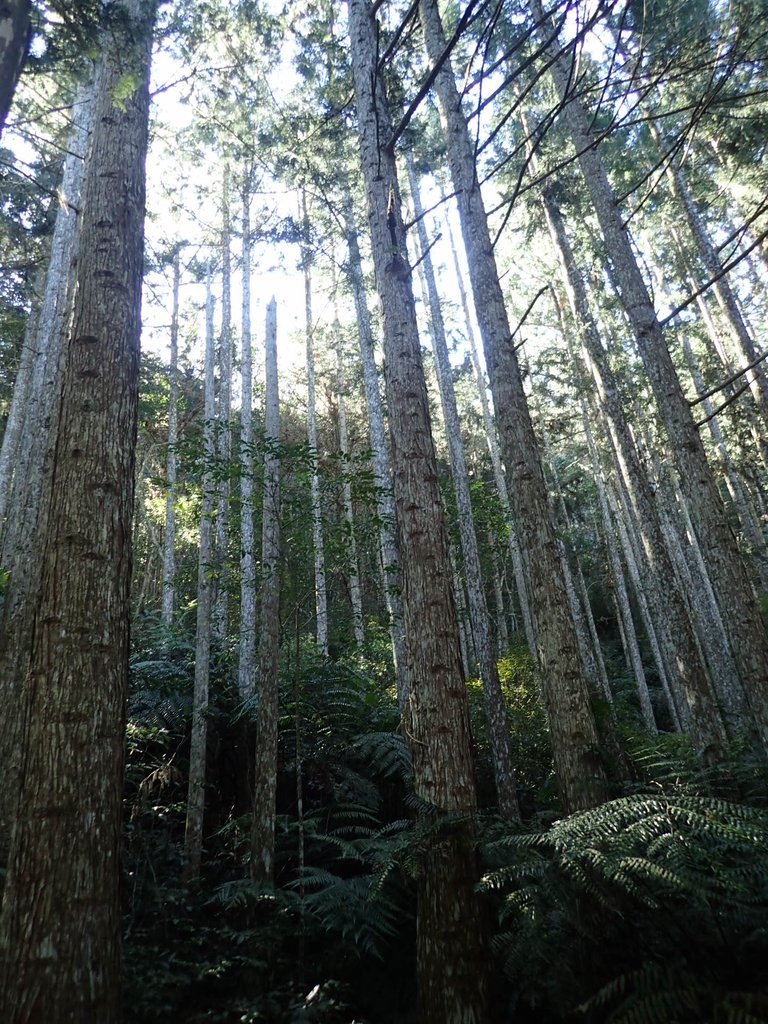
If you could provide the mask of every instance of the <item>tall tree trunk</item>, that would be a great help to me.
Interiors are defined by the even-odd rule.
[[[317,644],[323,655],[328,656],[328,628],[327,595],[322,517],[321,491],[317,441],[316,395],[314,351],[314,327],[312,309],[311,257],[306,192],[302,190],[302,212],[304,237],[302,251],[305,293],[307,398],[307,433],[311,465],[311,513],[313,537]]]
[[[768,472],[768,439],[760,421],[757,411],[749,396],[743,393],[739,394],[740,382],[735,380],[723,390],[721,395],[728,401],[724,411],[726,415],[737,416],[739,420],[744,420],[754,442],[756,452],[764,469]],[[696,303],[712,347],[717,355],[728,378],[734,378],[734,368],[709,309],[706,294],[696,294]],[[672,227],[670,233],[672,237],[692,294],[698,291],[679,231]]]
[[[251,698],[256,691],[256,596],[253,482],[253,438],[252,415],[253,385],[251,323],[251,262],[250,215],[251,187],[250,168],[244,168],[242,193],[242,344],[241,373],[242,379],[240,457],[241,534],[241,575],[240,630],[238,674],[238,689],[242,699]]]
[[[579,329],[582,359],[586,372],[594,381],[598,403],[606,421],[625,488],[632,505],[633,519],[643,547],[647,582],[646,595],[667,670],[674,675],[669,684],[683,694],[689,708],[693,742],[698,753],[707,760],[719,759],[724,755],[726,737],[716,697],[696,643],[696,638],[667,547],[649,481],[641,465],[621,403],[618,386],[609,364],[590,309],[584,284],[573,254],[560,210],[551,192],[547,189],[543,195],[543,206],[551,238],[559,258],[563,280],[573,317]]]
[[[173,618],[175,590],[176,499],[178,423],[178,349],[180,270],[180,244],[174,254],[173,275],[172,314],[170,336],[169,390],[168,409],[168,447],[166,465],[166,501],[163,555],[161,620],[166,629],[170,628]]]
[[[81,256],[59,394],[54,465],[43,495],[45,532],[40,535],[37,583],[31,603],[33,625],[24,691],[24,774],[11,848],[0,922],[0,1019],[11,1023],[88,1021],[110,1024],[119,1020],[120,965],[119,862],[129,635],[133,487],[137,408],[151,21],[139,3],[123,4],[131,29],[105,37],[94,89],[96,108],[82,199]],[[114,107],[113,92],[129,67],[136,75],[136,89],[120,108]]]
[[[723,315],[729,327],[740,365],[747,366],[755,362],[757,355],[756,347],[727,276],[722,274],[721,263],[688,187],[681,169],[673,160],[667,160],[665,170],[673,194],[683,209],[701,263],[710,279],[716,278],[712,287]],[[757,365],[745,373],[753,399],[761,412],[764,426],[768,426],[768,382],[766,378],[764,365]],[[648,122],[652,136],[662,154],[668,151],[655,122],[651,118]]]
[[[30,402],[35,362],[35,350],[40,311],[37,307],[37,286],[32,306],[27,319],[13,391],[0,450],[0,551],[3,550],[7,524],[6,517],[11,501],[11,493],[15,476],[21,472],[20,458],[25,418]],[[46,280],[52,281],[53,268],[49,266],[42,288],[47,288]],[[60,279],[62,268],[53,274],[58,283]],[[38,273],[36,284],[41,280]],[[7,565],[4,560],[0,564]]]
[[[222,314],[219,361],[220,370],[217,424],[217,454],[219,475],[215,527],[215,565],[216,571],[213,616],[213,631],[218,644],[223,644],[227,636],[229,624],[229,511],[231,491],[230,481],[232,448],[232,368],[231,256],[230,170],[225,165],[222,189],[222,223],[221,246],[222,274]]]
[[[682,337],[683,353],[703,412],[707,419],[707,427],[721,461],[727,489],[734,504],[740,524],[752,552],[762,588],[768,593],[768,549],[765,540],[752,514],[744,488],[736,470],[723,434],[714,412],[714,408],[710,399],[705,397],[707,389],[689,340],[684,332]]]
[[[381,395],[374,355],[374,346],[366,297],[360,252],[349,186],[345,179],[342,199],[347,243],[349,254],[348,277],[355,304],[372,459],[372,466],[375,485],[380,554],[383,570],[385,603],[388,610],[399,707],[403,711],[408,694],[407,657],[405,648],[404,619],[400,574],[400,561],[396,536],[397,527],[395,506],[392,491],[392,476],[386,439]]]
[[[540,460],[502,294],[475,165],[474,147],[469,135],[450,61],[445,61],[437,75],[435,85],[445,126],[448,161],[456,193],[474,298],[474,305],[484,345],[503,457],[509,482],[509,494],[525,564],[537,652],[548,715],[557,776],[564,807],[569,811],[593,806],[605,798],[605,776],[599,753],[599,741],[568,602],[553,522]],[[446,44],[436,0],[420,0],[419,8],[427,52],[432,61],[440,60]]]
[[[356,539],[355,534],[351,482],[349,472],[349,447],[346,414],[346,382],[343,363],[340,326],[337,318],[335,322],[335,329],[337,340],[337,378],[339,445],[342,458],[342,498],[348,545],[347,562],[349,569],[349,583],[355,641],[359,649],[365,641],[362,600]]]
[[[85,155],[93,119],[92,84],[79,86],[73,106],[73,126],[68,140],[61,185],[58,190],[59,202],[41,304],[30,340],[32,362],[28,384],[21,378],[21,389],[17,400],[16,388],[0,455],[0,536],[2,543],[0,562],[7,570],[18,564],[17,577],[31,579],[31,574],[23,566],[36,527],[44,469],[59,377],[59,366],[67,317],[71,314],[73,275],[78,242],[80,196],[85,168]]]
[[[671,718],[677,731],[689,731],[689,712],[687,704],[678,690],[674,690],[670,680],[675,678],[664,657],[657,635],[655,625],[646,596],[648,585],[639,567],[643,562],[640,544],[636,536],[621,480],[615,479],[607,493],[611,512],[618,535],[628,572],[658,675],[667,703]]]
[[[591,131],[588,117],[580,101],[569,95],[570,69],[548,37],[547,53],[550,70],[600,226],[621,300],[629,321],[679,469],[682,487],[707,567],[723,613],[731,645],[762,743],[768,750],[768,643],[752,588],[690,408],[681,387],[654,308],[630,242],[629,235]],[[548,25],[540,0],[531,0],[530,9],[540,25]]]
[[[3,131],[15,92],[27,56],[31,33],[31,0],[5,0],[0,9],[0,135]]]
[[[214,308],[211,279],[211,268],[209,264],[206,281],[206,332],[204,398],[204,445],[203,498],[200,521],[197,598],[195,665],[185,841],[186,866],[184,872],[185,881],[197,881],[200,871],[204,824],[208,702],[214,589],[211,576],[214,548],[212,519],[217,487],[215,470],[216,444]]]
[[[641,712],[646,725],[652,733],[658,732],[634,623],[622,565],[616,543],[601,465],[590,425],[586,401],[582,398],[580,402],[581,412],[600,509],[603,530],[618,613],[627,666],[631,670],[635,680]]]
[[[262,571],[260,636],[258,666],[258,691],[259,695],[254,783],[254,805],[251,835],[251,878],[257,882],[271,886],[274,876],[275,823],[277,778],[278,700],[278,666],[280,638],[279,606],[280,602],[280,471],[279,450],[280,436],[276,325],[276,303],[273,297],[267,307],[265,347],[265,440],[262,533]]]
[[[508,491],[500,454],[495,423],[489,404],[485,374],[481,364],[466,291],[450,220],[447,214],[444,219],[463,311],[467,338],[480,399],[485,433],[493,470],[496,487],[507,522],[508,540],[515,583],[527,645],[532,657],[536,658],[536,648],[530,604],[522,556],[510,507]],[[445,192],[441,189],[442,197],[445,202]]]
[[[576,552],[571,548],[572,557],[575,568],[575,575],[570,571],[566,544],[562,541],[561,548],[566,583],[573,590],[573,597],[569,599],[572,606],[578,609],[573,618],[578,631],[580,627],[584,638],[580,642],[583,649],[587,652],[586,663],[589,667],[593,691],[599,692],[610,704],[613,700],[603,656],[586,585]],[[559,518],[566,535],[574,536],[574,528],[567,507],[558,472],[553,457],[549,458],[549,471],[553,486],[553,495]],[[543,440],[546,448],[551,451],[551,442],[543,429]]]
[[[407,153],[406,163],[418,234],[430,313],[430,330],[453,481],[469,608],[469,622],[483,690],[494,768],[498,807],[502,816],[512,819],[519,817],[508,721],[493,646],[489,614],[483,584],[479,551],[473,518],[467,470],[461,436],[461,430],[443,318],[435,277],[417,177],[412,156]]]
[[[381,302],[385,351],[385,372],[402,568],[410,694],[403,719],[413,762],[415,791],[420,801],[432,807],[432,829],[440,832],[439,841],[425,841],[417,898],[417,977],[422,1024],[468,1024],[487,1020],[487,960],[480,911],[474,888],[477,876],[473,844],[473,820],[476,808],[469,731],[468,707],[457,637],[458,627],[452,591],[448,541],[438,483],[436,465],[394,155],[385,145],[391,131],[384,88],[377,69],[377,28],[367,0],[349,0],[350,53],[357,109],[361,164],[365,183],[376,283]]]
[[[501,657],[508,652],[510,644],[502,585],[498,552],[493,547],[493,570],[492,581],[496,611],[496,630],[497,652]]]

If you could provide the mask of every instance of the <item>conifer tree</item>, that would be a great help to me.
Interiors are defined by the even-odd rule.
[[[145,186],[149,99],[148,83],[152,8],[132,0],[122,5],[126,29],[105,35],[94,87],[94,120],[82,196],[81,254],[59,388],[55,440],[56,458],[44,493],[38,567],[30,612],[34,624],[22,692],[24,729],[24,768],[0,919],[1,978],[0,1015],[7,1022],[95,1020],[108,1024],[118,1021],[120,996],[119,855],[128,659],[133,483],[137,409]],[[128,66],[136,86],[119,108],[113,98]]]

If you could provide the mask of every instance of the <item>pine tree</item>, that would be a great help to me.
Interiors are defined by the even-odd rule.
[[[127,31],[105,36],[94,88],[95,115],[82,198],[81,255],[59,391],[54,465],[43,496],[45,529],[39,539],[39,573],[32,601],[31,655],[23,689],[24,717],[24,774],[13,836],[0,921],[2,957],[1,1016],[7,1022],[95,1020],[108,1024],[119,1019],[119,863],[125,712],[128,677],[129,599],[134,460],[136,432],[146,156],[148,134],[150,22],[144,3],[123,4]],[[119,109],[113,97],[128,65],[134,71],[136,88]]]
[[[534,632],[552,738],[558,780],[564,805],[571,810],[592,806],[605,798],[604,772],[598,753],[598,738],[565,586],[561,562],[544,478],[498,276],[475,164],[474,146],[470,138],[449,58],[435,75],[435,86],[444,123],[448,160],[458,204],[476,312],[482,336],[503,458],[510,483],[509,493],[528,580]],[[421,0],[419,8],[427,53],[434,63],[442,59],[447,45],[435,0]]]
[[[267,307],[265,346],[265,440],[262,530],[262,569],[261,614],[258,671],[258,709],[250,869],[253,880],[271,886],[274,876],[275,823],[277,780],[278,701],[278,662],[280,639],[280,418],[277,346],[276,304],[273,297]]]
[[[474,889],[475,874],[471,823],[476,806],[469,741],[468,710],[458,643],[458,626],[452,592],[448,542],[439,489],[396,168],[393,154],[386,144],[391,131],[383,82],[377,70],[377,25],[366,0],[349,0],[350,57],[353,71],[362,170],[365,183],[376,283],[382,307],[386,381],[395,493],[399,530],[410,690],[403,720],[413,759],[415,792],[442,834],[426,840],[418,892],[417,927],[417,966],[421,1020],[428,1024],[454,1024],[485,1019],[487,992],[483,931]],[[461,820],[449,825],[451,815]]]

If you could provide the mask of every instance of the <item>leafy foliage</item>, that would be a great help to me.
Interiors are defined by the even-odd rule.
[[[765,912],[768,901],[768,815],[760,809],[712,798],[679,795],[629,796],[556,823],[547,832],[509,834],[488,844],[487,855],[498,864],[484,876],[483,889],[500,897],[502,930],[494,942],[514,991],[509,1004],[517,1019],[643,1022],[693,1022],[765,1018],[766,944]]]

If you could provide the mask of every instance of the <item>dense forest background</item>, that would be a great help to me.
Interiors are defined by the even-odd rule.
[[[0,825],[0,1016],[4,1022],[318,1022],[339,1024],[608,1021],[630,1024],[768,1021],[768,347],[768,9],[758,0],[554,0],[332,2],[19,0],[0,6],[0,687],[2,694]]]

